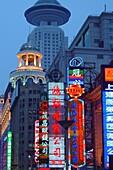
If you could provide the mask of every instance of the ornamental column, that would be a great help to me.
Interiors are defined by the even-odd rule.
[[[23,66],[22,65],[22,55],[19,60],[18,68],[19,67]]]
[[[25,65],[28,66],[28,54],[26,54],[26,61]]]
[[[36,66],[36,55],[34,55],[34,66]]]
[[[41,61],[39,57],[38,60],[38,67],[41,67]]]

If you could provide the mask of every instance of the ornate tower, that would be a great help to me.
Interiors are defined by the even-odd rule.
[[[43,70],[41,66],[41,62],[42,56],[38,51],[38,49],[33,45],[31,45],[33,44],[29,42],[24,44],[23,44],[21,48],[20,49],[19,53],[17,55],[18,61],[19,59],[18,68],[16,70],[10,73],[10,81],[12,84],[13,88],[15,88],[18,81],[22,81],[21,82],[24,86],[27,82],[28,81],[32,81],[37,84],[40,83],[44,83],[46,82],[45,77],[45,72],[43,72]]]
[[[11,129],[13,138],[12,139],[12,167],[16,167],[20,170],[36,169],[36,164],[34,161],[34,146],[35,132],[34,134],[35,128],[34,129],[35,123],[35,121],[39,119],[39,108],[40,94],[45,92],[46,85],[45,72],[43,72],[43,70],[41,66],[41,61],[42,55],[38,52],[36,47],[29,42],[22,45],[22,46],[17,56],[19,62],[18,63],[18,68],[14,71],[10,73],[10,82],[12,83],[11,102]]]

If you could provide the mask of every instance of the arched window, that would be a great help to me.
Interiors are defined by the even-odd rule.
[[[28,78],[27,83],[28,84],[33,84],[33,79],[32,78]]]

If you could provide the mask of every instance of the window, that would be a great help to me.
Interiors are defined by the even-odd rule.
[[[113,40],[113,36],[110,36],[110,40]]]
[[[31,130],[32,128],[32,126],[28,126],[28,129]]]
[[[112,33],[113,29],[113,28],[109,28],[109,32],[110,30]]]
[[[97,55],[97,59],[103,59],[103,55]]]
[[[29,98],[29,102],[32,102],[32,98]]]
[[[30,78],[27,80],[27,84],[32,84],[33,83],[33,79],[31,78]]]
[[[94,39],[94,43],[99,43],[101,41],[98,39]]]
[[[36,90],[33,90],[33,94],[36,94]]]
[[[99,27],[99,23],[94,23],[94,27]]]
[[[30,110],[27,112],[30,114],[32,114],[32,111]]]
[[[32,105],[32,103],[29,103],[29,107],[33,106]]]
[[[113,23],[113,19],[109,19],[109,23]]]
[[[88,26],[83,35],[83,46],[85,47],[89,47],[90,45],[90,41],[89,32],[89,28]]]
[[[29,90],[29,94],[32,94],[32,90]]]

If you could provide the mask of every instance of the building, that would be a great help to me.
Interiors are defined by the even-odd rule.
[[[36,44],[37,47],[41,54],[44,56],[42,60],[42,68],[43,68],[47,71],[60,49],[62,47],[64,52],[68,47],[68,36],[67,38],[64,34],[64,31],[58,26],[60,26],[68,22],[70,15],[71,15],[69,10],[64,7],[56,0],[38,0],[35,4],[35,5],[26,10],[25,13],[26,20],[31,24],[36,26],[33,31],[29,34],[28,39],[28,41],[30,41]]]
[[[88,17],[84,23],[68,49],[65,53],[65,55],[64,55],[61,50],[53,62],[47,73],[48,76],[52,71],[53,70],[57,68],[65,76],[60,80],[66,83],[64,84],[67,85],[67,70],[66,68],[70,66],[70,62],[72,59],[71,65],[72,65],[77,68],[77,66],[81,64],[81,65],[84,69],[84,80],[85,94],[89,93],[94,89],[96,88],[95,78],[98,76],[101,71],[101,64],[109,64],[113,57],[113,50],[112,48],[113,42],[112,38],[113,34],[113,13],[111,12],[104,11],[98,16],[88,16]],[[88,169],[93,168],[95,169],[95,164],[100,167],[101,161],[101,157],[98,153],[100,149],[102,152],[102,144],[99,148],[98,146],[98,140],[96,143],[96,153],[94,154],[95,147],[94,146],[94,123],[96,126],[96,121],[99,117],[99,122],[100,120],[100,108],[96,108],[99,115],[94,117],[91,102],[90,104],[89,99],[85,101],[85,127],[86,133],[85,131],[86,138],[87,164],[86,164]],[[95,103],[98,99],[100,100],[99,92],[97,95],[98,87],[92,94],[93,98],[97,97]],[[95,137],[97,134],[101,133],[101,126],[98,125],[100,129],[96,135],[95,133]],[[95,154],[99,155],[95,161]],[[61,67],[63,62],[65,63],[65,66]],[[102,139],[101,137],[100,141],[101,143]]]
[[[3,170],[9,168],[7,167],[11,167],[11,158],[8,152],[8,134],[10,130],[10,124],[11,116],[10,107],[11,109],[10,97],[11,85],[9,82],[9,85],[8,85],[6,90],[4,96],[3,95],[0,99],[0,169]]]
[[[83,57],[84,62],[95,63],[95,68],[98,73],[100,72],[100,65],[103,64],[109,64],[112,59],[113,41],[113,13],[111,12],[104,11],[98,16],[94,16],[92,15],[88,16],[88,17],[82,26],[80,30],[71,44],[69,48],[70,53],[71,51],[72,56],[76,56],[77,55]]]
[[[16,70],[10,73],[10,81],[12,85],[11,102],[11,129],[13,137],[12,140],[12,167],[18,167],[19,170],[28,169],[36,169],[36,164],[33,159],[34,155],[34,148],[35,122],[38,118],[39,120],[39,108],[40,94],[44,92],[46,80],[45,79],[45,72],[43,72],[43,70],[41,66],[41,61],[42,55],[38,52],[36,47],[33,45],[29,43],[24,43],[26,44],[23,44],[18,54],[17,55],[18,61],[19,59],[18,67]]]

